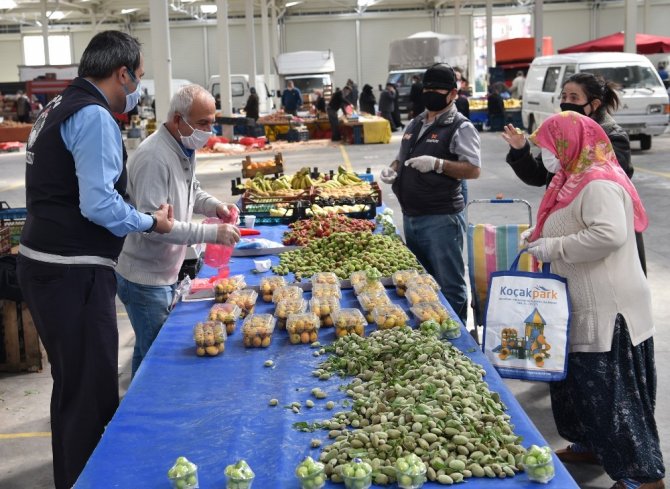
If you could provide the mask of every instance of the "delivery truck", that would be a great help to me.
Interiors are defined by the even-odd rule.
[[[446,63],[455,68],[459,68],[464,74],[468,65],[468,47],[465,36],[444,34],[428,31],[413,34],[404,39],[392,41],[389,48],[389,71],[387,83],[392,83],[396,86],[398,93],[398,102],[401,113],[407,113],[409,109],[409,95],[412,83],[412,76],[417,75],[422,77],[426,69],[436,63]]]
[[[303,106],[311,100],[311,95],[317,90],[322,91],[327,99],[332,89],[332,77],[335,71],[334,53],[330,50],[322,51],[298,51],[281,53],[275,59],[275,65],[277,73],[280,77],[283,88],[290,79],[303,95]]]

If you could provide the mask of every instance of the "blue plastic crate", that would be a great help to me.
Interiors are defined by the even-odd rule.
[[[357,176],[364,181],[369,182],[373,182],[374,180],[374,175],[371,173],[358,173]]]

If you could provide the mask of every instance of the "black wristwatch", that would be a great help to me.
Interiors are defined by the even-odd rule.
[[[147,234],[148,234],[154,231],[157,226],[158,222],[157,218],[156,217],[153,213],[145,213],[149,215],[150,215],[153,221],[152,226],[143,232]]]

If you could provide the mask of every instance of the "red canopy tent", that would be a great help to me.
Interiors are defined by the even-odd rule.
[[[560,54],[583,52],[622,52],[624,45],[624,32],[619,32],[610,35],[558,50]],[[637,33],[636,38],[637,54],[653,54],[670,52],[670,37],[657,36]]]

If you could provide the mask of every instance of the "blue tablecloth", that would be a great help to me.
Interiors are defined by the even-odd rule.
[[[327,419],[342,406],[330,412],[325,407],[326,400],[342,401],[345,395],[337,389],[342,379],[334,377],[328,381],[320,381],[310,374],[324,358],[313,356],[313,349],[306,345],[290,345],[285,331],[275,331],[271,346],[266,349],[245,349],[242,344],[241,323],[227,341],[225,353],[217,357],[196,357],[192,332],[195,323],[205,318],[213,301],[179,303],[168,319],[140,368],[119,408],[75,486],[80,489],[121,488],[170,488],[166,473],[178,456],[185,456],[198,465],[200,489],[225,488],[224,467],[240,459],[246,459],[256,474],[253,489],[298,488],[299,484],[294,475],[295,466],[308,454],[317,459],[320,449],[310,449],[310,439],[319,438],[329,444],[326,431],[303,433],[292,428],[293,423],[301,421],[313,422]],[[486,369],[486,379],[492,391],[497,391],[508,408],[517,434],[523,436],[523,446],[547,444],[463,327],[463,335],[452,342],[467,355]],[[513,478],[501,479],[467,478],[468,488],[506,488],[537,487],[522,473]],[[231,273],[244,273],[249,284],[258,284],[262,276],[250,273],[253,263],[251,258],[232,258]],[[564,467],[556,460],[556,476],[549,486],[564,489],[579,488]],[[312,388],[318,386],[328,393],[328,399],[315,401],[316,406],[310,410],[304,406]],[[284,227],[261,226],[262,237],[278,240]],[[359,305],[350,289],[343,292],[342,307]],[[319,340],[324,344],[335,340],[333,328],[320,331]],[[259,299],[255,312],[272,312],[274,306]],[[284,407],[297,400],[304,405],[299,415]],[[387,290],[390,298],[406,307],[408,303],[396,295],[394,290]],[[206,266],[199,275],[211,277],[216,271]],[[268,402],[272,397],[279,400],[278,407],[269,407]],[[263,367],[268,358],[274,361],[274,368]],[[326,488],[341,488],[345,486],[327,482]],[[426,483],[425,488],[442,487],[435,483]]]

